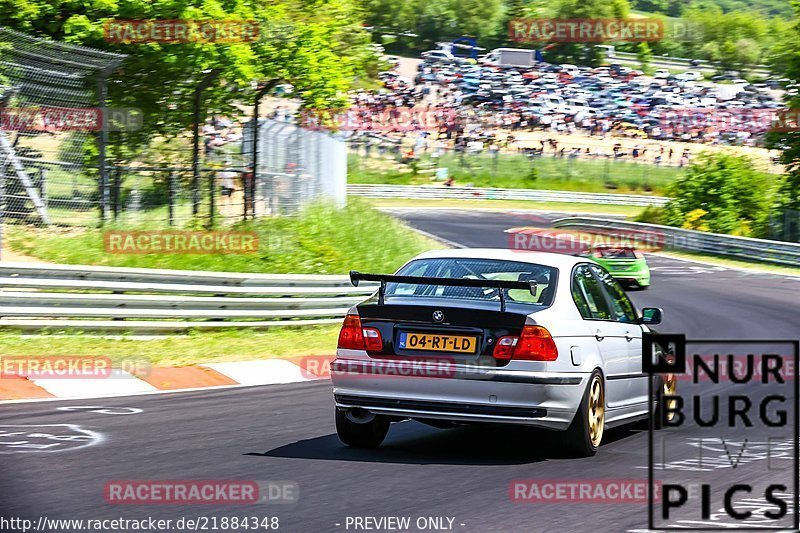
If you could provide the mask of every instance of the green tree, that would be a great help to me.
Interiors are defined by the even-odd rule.
[[[785,166],[786,171],[778,193],[778,197],[773,210],[773,214],[779,217],[788,212],[800,213],[800,131],[793,131],[775,132],[768,135],[768,142],[772,148],[782,148],[781,161]],[[776,47],[773,63],[774,69],[790,79],[800,80],[800,1],[794,0],[792,4],[795,10],[796,16],[791,28],[780,45]],[[786,107],[795,110],[800,109],[800,95],[787,98]],[[795,230],[785,237],[800,240],[800,227]]]
[[[747,157],[724,154],[701,154],[696,162],[669,187],[668,193],[673,199],[664,208],[663,219],[665,224],[692,229],[700,229],[720,233],[748,236],[758,236],[763,234],[773,194],[773,190],[763,174],[756,171],[751,160]]]
[[[721,66],[728,70],[744,70],[748,67],[757,64],[762,54],[762,50],[757,41],[747,38],[741,38],[735,42],[728,40],[724,42],[719,51],[719,61]]]
[[[562,0],[556,10],[555,17],[560,19],[627,18],[630,12],[630,6],[627,0]],[[548,56],[548,61],[555,62],[570,62],[596,64],[602,60],[602,55],[595,45],[601,43],[564,43],[554,46]]]
[[[407,1],[387,0],[365,0],[366,23],[375,26],[379,31],[389,31],[395,33],[413,33],[417,35],[410,44],[414,48],[418,50],[429,48],[439,41],[447,41],[461,37],[471,37],[479,40],[494,39],[507,31],[502,27],[506,10],[502,0],[411,0]]]
[[[719,62],[723,68],[736,69],[759,63],[780,39],[781,22],[775,19],[771,19],[753,11],[745,10],[741,12],[724,12],[719,6],[699,4],[685,11],[683,17],[693,30],[686,38],[681,40],[679,54],[684,57],[691,57]]]
[[[646,72],[650,70],[650,66],[652,58],[652,52],[648,43],[646,42],[642,42],[637,45],[637,60],[639,61],[641,70]]]
[[[138,0],[87,0],[79,3],[69,0],[0,0],[0,24],[35,35],[129,55],[119,70],[112,75],[109,86],[109,106],[141,108],[144,121],[142,130],[125,135],[125,146],[146,146],[154,136],[177,136],[192,123],[193,91],[208,69],[220,69],[219,81],[205,91],[205,104],[210,113],[241,114],[236,105],[252,101],[252,80],[284,80],[295,86],[296,92],[308,106],[329,108],[343,105],[346,101],[345,92],[365,67],[369,36],[362,28],[362,10],[355,0],[277,0],[270,2],[235,0],[220,2],[209,0],[175,0],[168,2],[142,2]],[[103,22],[116,20],[168,19],[213,20],[256,20],[260,25],[259,37],[255,41],[229,44],[193,42],[187,43],[110,43],[104,37]]]

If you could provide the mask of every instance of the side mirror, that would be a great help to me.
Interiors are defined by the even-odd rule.
[[[651,325],[656,325],[661,323],[663,318],[663,312],[661,308],[642,308],[642,316],[640,319],[640,324]]]

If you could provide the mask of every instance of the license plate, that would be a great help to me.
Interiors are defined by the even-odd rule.
[[[445,335],[416,333],[401,333],[399,339],[399,349],[409,350],[430,351],[454,352],[463,353],[475,353],[477,350],[477,337],[471,336]]]

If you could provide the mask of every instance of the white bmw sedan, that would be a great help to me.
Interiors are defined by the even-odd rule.
[[[341,440],[350,446],[373,447],[383,442],[391,422],[410,418],[439,427],[468,423],[497,423],[531,425],[562,431],[567,445],[580,455],[594,455],[600,445],[606,428],[648,417],[648,376],[642,373],[642,334],[661,320],[661,309],[646,307],[640,317],[619,283],[591,259],[555,254],[496,249],[459,249],[428,252],[415,257],[392,275],[351,273],[351,282],[379,282],[379,288],[369,299],[352,307],[344,320],[331,370],[336,408],[336,429]],[[653,390],[674,395],[674,379],[656,376]]]

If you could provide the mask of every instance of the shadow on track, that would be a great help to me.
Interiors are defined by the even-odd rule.
[[[405,422],[393,424],[383,445],[376,449],[359,449],[346,446],[333,434],[299,441],[281,446],[265,452],[254,452],[243,454],[252,456],[383,463],[456,465],[504,465],[531,464],[547,460],[576,459],[560,442],[558,433],[534,428],[490,425],[461,427],[452,429],[435,429],[416,422]],[[630,437],[638,433],[632,428],[626,427],[607,430],[603,445],[606,446],[616,441]],[[599,455],[603,454],[602,446]]]

